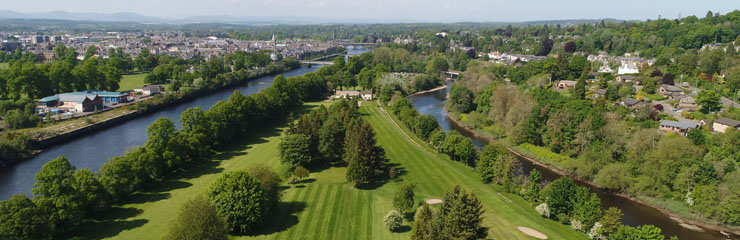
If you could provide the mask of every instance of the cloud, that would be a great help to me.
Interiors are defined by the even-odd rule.
[[[324,1],[320,1],[316,2],[311,2],[310,5],[312,7],[324,7],[328,6],[328,2]]]

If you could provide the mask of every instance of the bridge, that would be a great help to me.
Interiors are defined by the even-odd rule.
[[[314,65],[332,65],[333,63],[333,61],[328,61],[310,60],[300,60],[299,62],[303,64]]]

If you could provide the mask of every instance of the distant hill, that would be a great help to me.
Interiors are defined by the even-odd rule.
[[[101,13],[81,13],[61,11],[43,12],[35,12],[23,13],[7,10],[0,10],[0,19],[49,19],[62,20],[85,21],[98,21],[121,22],[163,22],[167,19],[145,16],[136,13],[126,12],[122,12],[109,14]]]
[[[41,12],[30,12],[24,13],[8,10],[0,10],[0,19],[37,19],[58,20],[81,21],[104,22],[122,22],[172,24],[222,23],[245,25],[278,24],[292,24],[296,25],[309,24],[371,24],[402,23],[416,23],[420,22],[406,19],[378,19],[356,18],[301,17],[287,16],[263,17],[251,16],[243,17],[239,17],[227,15],[203,16],[196,16],[181,18],[166,18],[146,16],[140,14],[128,12],[110,13],[70,12],[63,11]],[[584,23],[593,23],[600,22],[602,19],[576,19],[572,20],[547,20],[523,22],[476,22],[500,25],[531,25],[550,24],[573,25]],[[614,22],[620,22],[624,20],[612,19],[604,19],[605,21]]]

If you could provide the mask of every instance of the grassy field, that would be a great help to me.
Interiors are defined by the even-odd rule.
[[[0,63],[0,69],[5,69],[9,68],[9,63]]]
[[[489,239],[533,239],[516,230],[516,226],[525,226],[538,230],[553,239],[586,239],[585,234],[574,232],[568,227],[540,217],[529,204],[517,196],[496,191],[493,187],[483,184],[477,175],[469,167],[448,160],[446,156],[435,153],[425,144],[413,137],[418,145],[406,138],[373,103],[365,103],[360,111],[376,130],[378,143],[385,148],[390,165],[399,170],[397,180],[380,184],[370,189],[356,189],[345,181],[345,168],[335,168],[312,173],[308,180],[297,186],[286,185],[280,212],[276,213],[268,226],[259,235],[234,237],[237,239],[408,239],[410,235],[412,214],[408,214],[401,233],[391,233],[383,227],[382,217],[391,209],[391,197],[396,188],[405,181],[417,183],[417,201],[433,198],[443,198],[444,193],[455,185],[461,185],[465,189],[475,192],[485,206],[484,226],[490,227]],[[242,170],[255,163],[263,163],[277,170],[281,169],[277,148],[285,124],[278,127],[266,129],[256,136],[246,140],[233,150],[218,154],[213,161],[195,167],[149,192],[140,193],[127,205],[117,207],[96,222],[83,226],[85,237],[127,239],[159,239],[166,235],[169,223],[177,214],[182,203],[196,195],[205,193],[208,187],[224,172]]]
[[[144,84],[144,79],[147,74],[148,73],[139,73],[137,74],[123,75],[120,84],[119,91],[130,90],[134,89],[134,88],[143,86],[145,83]]]

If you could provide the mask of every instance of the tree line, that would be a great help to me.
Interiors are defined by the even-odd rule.
[[[162,181],[174,172],[199,162],[206,161],[213,151],[229,145],[229,143],[286,116],[290,111],[300,105],[302,101],[320,99],[327,94],[324,76],[314,73],[309,73],[303,76],[287,78],[280,76],[276,77],[272,86],[259,93],[245,96],[237,91],[226,101],[220,101],[206,111],[199,108],[191,108],[181,113],[182,130],[177,130],[172,120],[165,118],[158,119],[147,130],[148,140],[144,146],[135,148],[123,155],[113,158],[104,164],[98,173],[94,173],[87,169],[75,169],[63,156],[48,162],[37,175],[31,199],[20,193],[9,200],[0,202],[0,236],[5,239],[44,239],[69,235],[84,222],[87,217],[114,204],[124,202],[136,191],[142,188]]]

